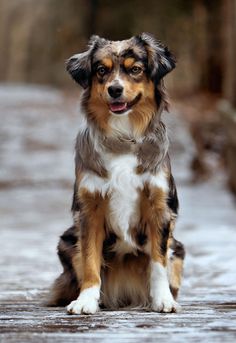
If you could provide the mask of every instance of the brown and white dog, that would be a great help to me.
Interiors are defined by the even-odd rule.
[[[184,254],[184,246],[172,237],[178,210],[178,198],[168,155],[168,139],[165,127],[160,118],[162,110],[167,106],[162,78],[175,67],[175,60],[169,50],[149,34],[144,33],[131,39],[120,41],[111,41],[95,36],[91,38],[86,52],[72,56],[67,63],[67,69],[72,76],[84,89],[81,100],[80,125],[76,146],[76,177],[72,209],[75,224],[61,236],[58,248],[58,252],[64,271],[55,282],[52,291],[50,305],[67,305],[67,312],[73,314],[92,314],[99,310],[99,304],[106,308],[115,309],[122,307],[138,307],[149,308],[158,312],[175,312],[179,308],[176,299],[181,282]]]

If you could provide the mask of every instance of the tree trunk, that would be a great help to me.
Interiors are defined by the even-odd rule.
[[[222,121],[224,125],[225,130],[227,139],[227,150],[226,159],[229,178],[229,184],[232,191],[236,194],[236,161],[235,157],[236,155],[236,139],[235,135],[236,129],[236,63],[235,65],[236,57],[236,0],[224,0],[223,17],[223,33],[225,45],[224,48],[224,71],[223,94],[224,99],[227,99],[223,103],[224,106],[221,106]]]
[[[225,68],[224,72],[225,74],[223,86],[223,94],[224,98],[230,102],[232,106],[236,107],[236,62],[235,64],[236,58],[236,0],[224,0],[224,21],[223,32],[225,44],[224,51],[225,51],[224,62],[224,68]]]

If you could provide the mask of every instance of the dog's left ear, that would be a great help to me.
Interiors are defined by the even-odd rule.
[[[99,37],[97,36],[92,36],[89,41],[88,48],[89,49],[85,52],[73,55],[73,56],[66,61],[66,68],[74,80],[78,83],[85,89],[89,86],[91,78],[91,58],[96,46],[99,39]]]
[[[151,34],[147,33],[142,33],[138,38],[143,44],[147,52],[148,58],[148,65],[150,72],[152,78],[157,82],[162,79],[165,75],[175,68],[176,62],[176,60],[172,53],[169,51],[167,47],[163,45],[152,36]]]

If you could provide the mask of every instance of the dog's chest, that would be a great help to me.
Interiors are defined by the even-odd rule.
[[[144,185],[145,183],[150,187],[159,188],[166,193],[168,192],[168,184],[165,172],[161,170],[157,174],[153,175],[148,172],[141,174],[136,174],[136,168],[138,165],[137,157],[132,153],[117,155],[119,154],[107,153],[101,155],[106,169],[108,172],[108,178],[103,178],[90,172],[85,172],[80,182],[80,188],[86,188],[90,193],[99,192],[104,198],[108,197],[108,203],[105,216],[108,228],[115,233],[118,238],[114,249],[121,254],[137,251],[137,244],[132,240],[131,232],[133,229],[138,228],[142,214],[140,210],[140,202]]]
[[[109,183],[108,187],[109,203],[107,211],[107,220],[109,225],[116,235],[128,243],[132,244],[129,230],[137,225],[140,217],[139,202],[140,189],[142,188],[142,177],[136,173],[137,161],[136,156],[129,154],[125,154],[120,156],[113,156],[111,155],[106,158],[106,167],[109,173]]]

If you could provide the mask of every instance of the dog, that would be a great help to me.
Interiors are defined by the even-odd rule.
[[[167,106],[163,77],[175,67],[175,59],[171,52],[151,35],[146,32],[127,40],[112,41],[96,36],[91,37],[87,51],[73,56],[67,61],[67,70],[75,81],[83,88],[81,99],[80,125],[76,143],[74,192],[72,206],[74,224],[61,236],[58,248],[58,254],[64,270],[53,285],[49,303],[54,306],[67,305],[68,314],[94,314],[101,307],[109,309],[130,308],[144,308],[159,312],[175,312],[180,308],[176,300],[181,282],[185,251],[183,245],[172,236],[178,212],[178,198],[168,153],[168,140],[166,128],[161,119],[161,113]]]

